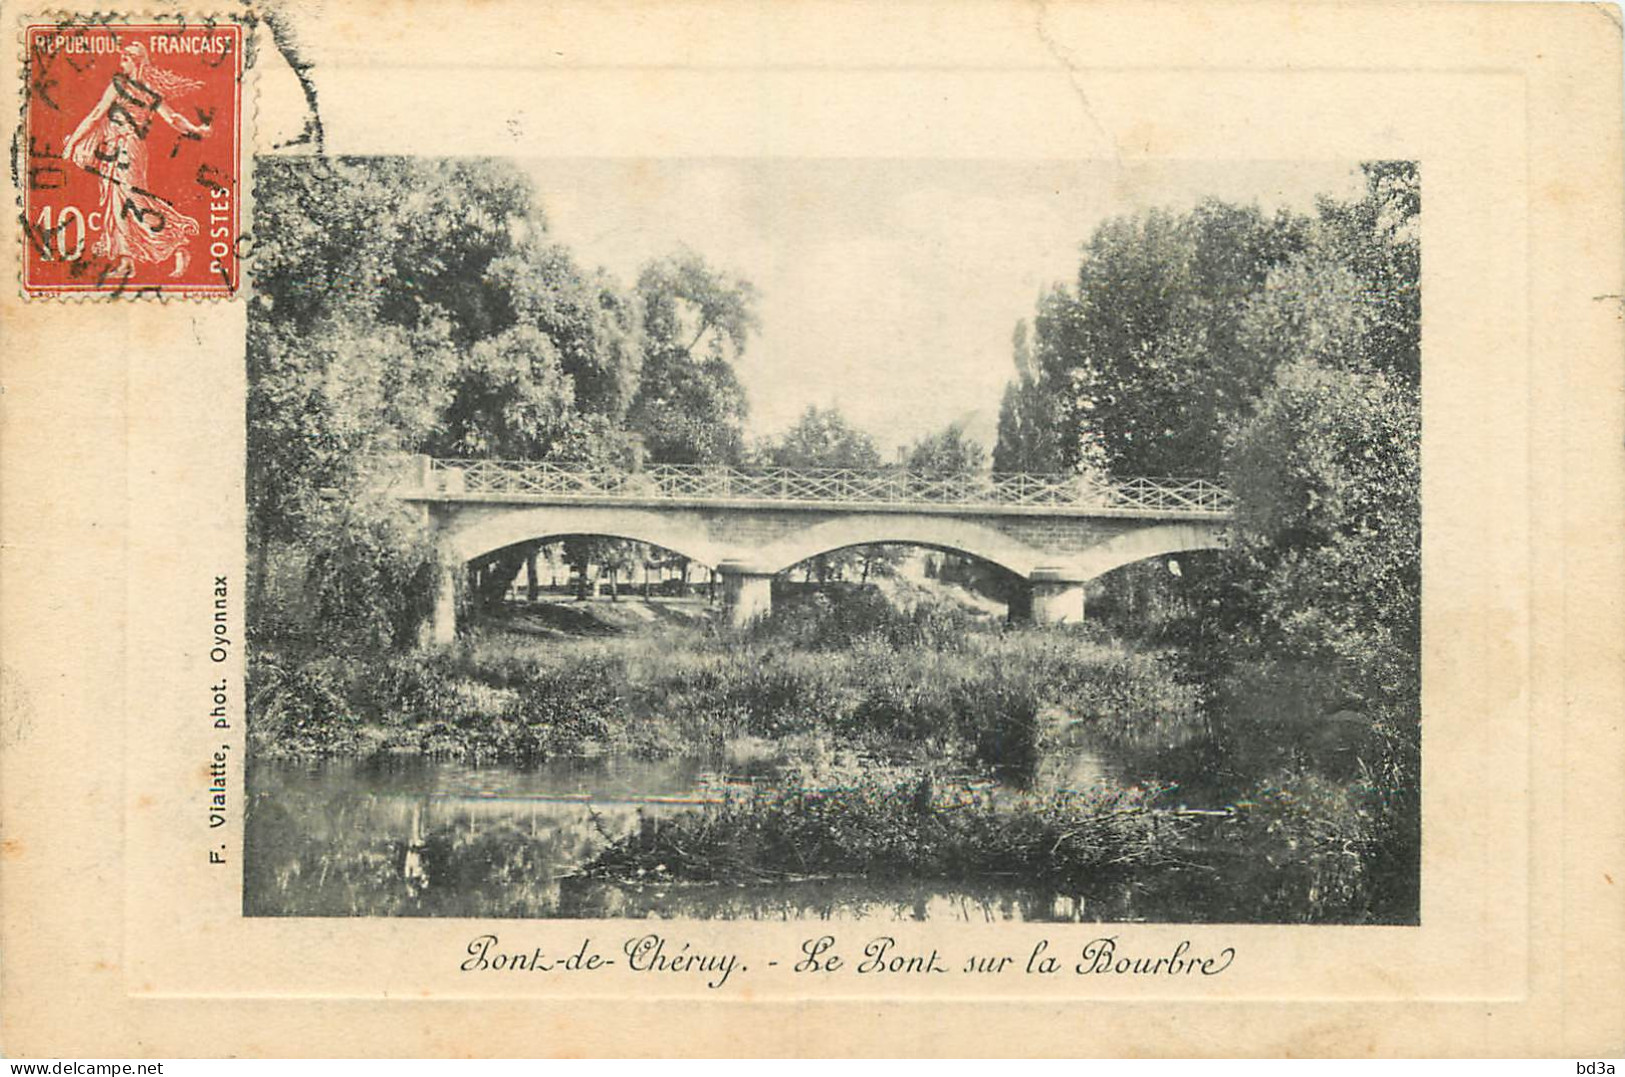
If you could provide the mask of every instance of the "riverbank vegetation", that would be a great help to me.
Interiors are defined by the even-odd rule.
[[[1407,855],[1404,807],[1377,771],[1394,747],[1364,720],[1319,717],[1314,677],[1285,678],[1278,669],[1217,678],[1199,675],[1185,650],[1123,640],[1105,626],[1046,632],[972,621],[926,599],[905,614],[866,591],[782,605],[779,614],[742,633],[690,626],[558,642],[488,627],[449,652],[400,656],[364,667],[347,658],[262,659],[254,671],[254,759],[429,759],[518,764],[584,756],[699,759],[727,779],[714,798],[626,835],[611,834],[581,863],[580,876],[604,884],[710,885],[860,876],[945,880],[1016,879],[1110,909],[1138,893],[1140,913],[1176,908],[1191,919],[1402,921],[1407,904],[1403,873],[1384,868]],[[511,876],[541,856],[547,841],[511,828],[470,833],[450,822],[430,829],[419,844],[439,880]],[[1078,742],[1107,762],[1105,780],[1079,785],[1063,767]],[[508,915],[529,886],[480,900],[484,915]],[[398,863],[408,847],[398,840],[356,862]],[[437,891],[411,906],[432,910],[448,899]]]
[[[413,754],[478,762],[529,762],[565,755],[621,753],[650,758],[686,752],[722,762],[730,746],[749,739],[778,742],[800,762],[836,751],[878,759],[924,758],[992,769],[1026,782],[1042,760],[1045,739],[1061,726],[1083,725],[1103,743],[1128,751],[1177,746],[1201,730],[1201,693],[1173,654],[1134,648],[1090,630],[1061,634],[978,623],[944,602],[921,601],[906,613],[872,590],[782,604],[775,614],[742,632],[705,625],[575,640],[563,646],[490,624],[444,652],[359,657],[261,649],[250,670],[253,749],[259,758]]]

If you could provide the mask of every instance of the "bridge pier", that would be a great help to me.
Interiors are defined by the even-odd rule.
[[[1071,579],[1060,570],[1040,568],[1035,570],[1030,577],[1031,605],[1031,621],[1037,625],[1049,625],[1081,623],[1085,616],[1085,584],[1083,580]]]
[[[1032,623],[1032,587],[1025,579],[1018,579],[1012,588],[1007,604],[1007,623],[1015,625]]]
[[[723,584],[723,611],[726,622],[735,627],[742,627],[769,614],[771,610],[771,585],[774,574],[753,569],[738,561],[722,561],[715,570],[721,575]]]
[[[457,603],[456,574],[462,566],[450,567],[442,566],[437,575],[435,598],[432,613],[421,631],[420,642],[426,645],[448,645],[455,642],[457,627],[456,619]]]
[[[541,547],[533,545],[527,550],[525,563],[527,602],[533,604],[538,601],[540,592],[538,562]]]

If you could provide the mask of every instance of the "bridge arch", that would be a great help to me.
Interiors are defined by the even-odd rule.
[[[849,516],[820,523],[769,546],[749,557],[763,572],[776,573],[808,559],[858,546],[889,544],[919,546],[973,557],[1027,578],[1045,560],[1041,552],[990,526],[942,515],[902,515],[854,513]]]
[[[1076,565],[1080,580],[1091,580],[1115,569],[1143,559],[1190,551],[1223,548],[1226,544],[1223,524],[1202,522],[1198,523],[1167,523],[1128,530],[1091,548],[1078,558]]]
[[[857,514],[819,524],[750,556],[749,560],[766,572],[778,572],[807,559],[857,546],[887,544],[910,545],[967,555],[995,565],[1026,579],[1041,571],[1082,583],[1119,567],[1146,558],[1194,550],[1223,548],[1223,525],[1212,522],[1165,523],[1128,529],[1076,555],[1060,557],[1035,548],[993,527],[945,516]]]
[[[666,549],[704,565],[715,566],[730,553],[687,520],[676,514],[610,506],[548,506],[521,510],[503,509],[492,513],[461,514],[440,533],[441,548],[461,563],[516,544],[548,538],[578,535],[599,536],[641,542]]]

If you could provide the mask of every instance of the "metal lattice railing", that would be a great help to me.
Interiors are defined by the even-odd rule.
[[[757,504],[778,503],[833,505],[929,505],[973,508],[1024,507],[1210,516],[1229,514],[1233,501],[1225,489],[1205,480],[1140,478],[1110,482],[1077,475],[1041,474],[933,474],[897,468],[876,470],[685,465],[655,465],[636,472],[586,464],[487,460],[430,460],[421,456],[408,465],[388,467],[394,489],[409,496],[434,497],[496,496],[519,500],[617,501],[664,500]]]

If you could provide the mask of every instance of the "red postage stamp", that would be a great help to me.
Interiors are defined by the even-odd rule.
[[[242,27],[234,22],[136,25],[75,22],[26,29],[26,78],[23,289],[29,295],[154,293],[230,297],[238,291],[241,226]]]

